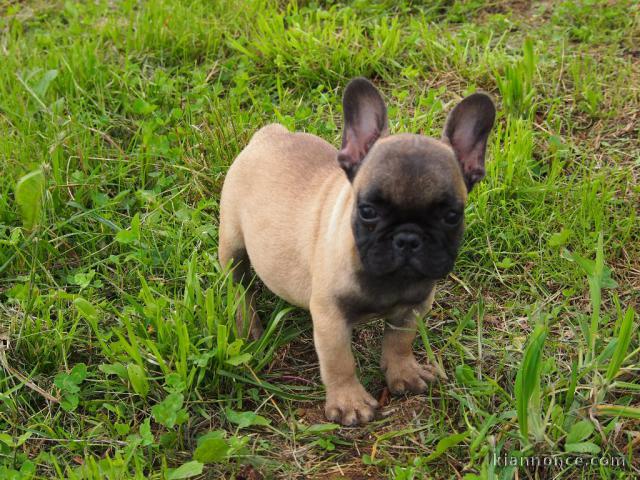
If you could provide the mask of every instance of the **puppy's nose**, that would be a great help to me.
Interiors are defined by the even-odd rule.
[[[423,242],[421,238],[417,233],[409,232],[399,232],[394,235],[392,240],[393,246],[396,251],[400,253],[414,253],[419,250],[423,246]]]

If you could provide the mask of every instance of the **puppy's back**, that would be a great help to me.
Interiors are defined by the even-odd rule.
[[[269,124],[256,132],[245,149],[242,153],[246,152],[248,157],[252,158],[251,152],[257,152],[256,158],[250,161],[257,161],[261,164],[265,162],[275,170],[284,169],[281,173],[287,176],[291,175],[297,178],[301,177],[310,180],[317,173],[326,175],[330,171],[339,171],[339,166],[336,161],[337,151],[333,146],[321,138],[311,134],[299,132],[291,132],[279,124]],[[275,165],[269,164],[276,161]]]
[[[304,133],[292,133],[280,124],[271,124],[260,129],[230,167],[223,187],[221,199],[221,236],[232,237],[245,247],[255,271],[268,288],[291,303],[308,308],[309,288],[311,284],[311,262],[323,210],[333,203],[332,199],[346,179],[336,160],[337,151],[332,145],[316,136]]]

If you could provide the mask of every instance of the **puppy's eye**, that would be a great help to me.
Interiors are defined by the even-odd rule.
[[[444,222],[449,225],[453,226],[457,225],[460,221],[462,217],[462,216],[461,212],[454,210],[448,210],[450,211],[446,212],[443,218]]]
[[[364,205],[359,207],[359,214],[362,220],[370,222],[373,221],[377,220],[379,217],[378,213],[373,207],[366,205]]]

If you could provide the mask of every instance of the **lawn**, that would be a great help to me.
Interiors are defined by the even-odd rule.
[[[372,2],[183,0],[7,1],[0,8],[0,478],[142,479],[215,478],[393,478],[397,479],[630,478],[640,473],[640,339],[638,334],[640,289],[640,9],[636,1],[494,1]],[[499,111],[489,142],[486,179],[473,189],[467,209],[465,241],[453,274],[439,285],[433,311],[425,317],[416,346],[419,358],[437,363],[447,375],[424,395],[389,399],[379,364],[382,320],[361,327],[353,337],[362,382],[384,405],[374,423],[345,429],[323,419],[323,394],[308,315],[261,289],[259,308],[268,325],[262,341],[248,342],[234,335],[238,290],[217,260],[218,199],[227,167],[257,129],[270,122],[319,135],[338,146],[342,127],[341,94],[350,77],[370,77],[387,99],[391,132],[407,131],[439,137],[447,112],[464,96],[479,89],[491,93]]]

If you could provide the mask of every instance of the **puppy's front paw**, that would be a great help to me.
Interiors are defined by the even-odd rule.
[[[387,362],[385,366],[385,375],[388,388],[394,395],[400,395],[408,392],[419,393],[426,391],[427,387],[427,382],[433,382],[438,374],[436,368],[430,365],[422,365],[417,362],[412,354],[410,357],[396,358]]]
[[[378,406],[378,402],[368,393],[360,383],[355,382],[342,387],[334,388],[327,392],[325,411],[326,416],[329,421],[338,422],[344,425],[348,426],[366,423],[372,420],[375,414],[375,410]]]

